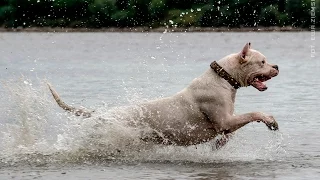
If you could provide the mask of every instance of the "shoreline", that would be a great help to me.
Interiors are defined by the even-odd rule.
[[[35,27],[25,28],[21,27],[15,28],[10,28],[0,27],[0,32],[63,32],[119,32],[132,32],[141,33],[156,32],[160,33],[173,32],[305,32],[311,30],[307,28],[297,28],[289,26],[284,27],[245,27],[239,28],[217,27],[193,27],[183,28],[177,27],[179,28],[169,27],[170,28],[164,27],[155,28],[143,27],[120,28],[116,27],[102,28],[81,28],[59,27]]]

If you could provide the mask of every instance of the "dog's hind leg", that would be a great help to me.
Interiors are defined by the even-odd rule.
[[[52,84],[47,83],[48,86],[51,92],[51,93],[53,96],[58,105],[65,110],[73,113],[77,116],[82,116],[86,118],[91,117],[91,113],[94,111],[90,112],[86,111],[82,109],[78,109],[68,105],[62,101],[60,97],[56,91],[55,91],[51,85]]]

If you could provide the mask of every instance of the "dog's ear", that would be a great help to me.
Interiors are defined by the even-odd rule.
[[[245,57],[247,54],[251,46],[251,44],[249,41],[243,48],[241,52],[239,53],[240,61],[239,60],[240,64],[241,64],[245,63],[247,60],[246,61]]]

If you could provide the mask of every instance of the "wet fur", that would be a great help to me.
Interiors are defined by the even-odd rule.
[[[145,141],[149,141],[166,145],[171,145],[186,146],[198,144],[210,141],[215,138],[219,133],[224,136],[216,142],[217,147],[223,146],[231,136],[233,132],[251,122],[262,122],[266,124],[270,130],[278,130],[278,125],[274,118],[261,112],[255,112],[238,115],[234,115],[234,104],[237,90],[232,87],[226,80],[222,78],[210,68],[206,72],[199,77],[193,80],[190,85],[175,95],[141,104],[131,109],[131,117],[141,124],[145,124],[155,131],[151,133],[144,135],[141,139]],[[250,85],[250,79],[254,78],[257,74],[263,74],[267,76],[274,77],[278,75],[278,67],[267,63],[261,65],[262,61],[266,61],[266,57],[259,52],[250,48],[250,43],[247,43],[241,51],[227,56],[218,61],[219,65],[223,67],[228,73],[240,83],[243,88]],[[55,100],[61,108],[72,113],[86,117],[92,116],[92,112],[86,111],[82,109],[77,109],[68,105],[62,101],[57,92],[48,84],[50,90]]]

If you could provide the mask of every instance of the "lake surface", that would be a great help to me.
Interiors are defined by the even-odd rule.
[[[0,33],[0,140],[0,179],[171,179],[319,179],[320,175],[320,91],[320,54],[311,59],[311,46],[315,46],[316,53],[320,52],[320,34],[316,32],[316,41],[311,41],[311,32],[289,33],[267,33]],[[111,114],[124,114],[122,107],[135,104],[149,100],[172,95],[187,86],[193,79],[202,74],[213,60],[217,60],[231,53],[239,51],[248,40],[252,43],[252,48],[259,50],[267,57],[269,62],[279,65],[280,72],[279,76],[267,82],[269,89],[262,93],[251,87],[239,89],[236,99],[235,114],[257,111],[261,111],[273,115],[279,123],[280,132],[270,132],[263,123],[252,123],[239,130],[226,146],[219,150],[214,150],[211,142],[191,147],[157,146],[145,147],[138,143],[134,136],[135,131],[123,125],[115,119],[109,118]],[[56,105],[46,86],[46,82],[50,82],[60,94],[64,101],[76,107],[82,106],[96,111],[94,117],[87,119],[81,119],[65,112]],[[108,123],[97,128],[98,117],[108,118]]]

